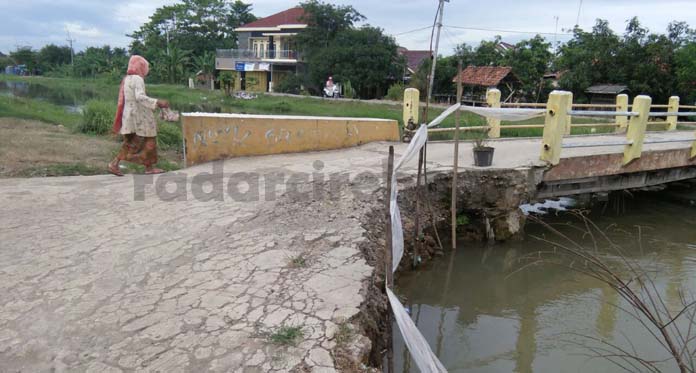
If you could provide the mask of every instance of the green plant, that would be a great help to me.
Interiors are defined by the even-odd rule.
[[[280,81],[277,86],[274,87],[274,91],[282,93],[299,94],[301,93],[302,81],[301,77],[295,74],[293,74]]]
[[[290,262],[289,264],[291,268],[299,268],[306,267],[307,265],[307,260],[304,254],[300,254],[295,257],[291,258]]]
[[[246,78],[246,85],[247,89],[253,88],[257,88],[259,86],[259,82],[260,83],[258,78],[251,76],[250,76]]]
[[[83,117],[77,129],[80,133],[96,135],[105,135],[111,130],[115,116],[116,108],[114,104],[106,101],[90,100],[85,105],[83,109]]]
[[[395,83],[389,88],[386,96],[385,97],[386,99],[394,101],[403,101],[405,87],[404,87],[403,83]]]
[[[158,143],[158,147],[165,149],[179,149],[182,145],[182,132],[180,127],[176,123],[164,122],[159,122],[158,127],[157,139]]]
[[[352,339],[353,335],[353,331],[348,322],[343,322],[338,325],[338,329],[335,334],[335,340],[338,345],[344,345],[348,343]]]
[[[456,221],[457,225],[460,226],[468,225],[470,222],[469,218],[467,215],[461,214],[463,215],[458,215]]]
[[[345,98],[351,98],[351,99],[356,97],[356,93],[354,88],[353,88],[351,83],[348,79],[344,84],[343,89],[343,94]]]
[[[269,340],[273,343],[278,345],[287,346],[295,346],[301,340],[304,335],[304,333],[301,326],[282,326],[274,332],[269,335]]]
[[[482,131],[476,131],[473,140],[474,145],[474,149],[479,149],[484,148],[488,145],[488,140],[487,133]]]
[[[219,74],[218,79],[218,80],[223,87],[227,96],[231,95],[232,90],[234,86],[234,83],[236,79],[236,73],[229,71],[224,71]]]

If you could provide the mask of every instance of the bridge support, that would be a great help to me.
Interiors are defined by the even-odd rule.
[[[627,94],[621,94],[616,96],[616,112],[628,112],[628,106],[629,98]],[[616,132],[622,133],[626,132],[628,125],[628,116],[616,116],[615,120],[617,124]]]
[[[541,160],[546,161],[553,165],[559,164],[562,147],[562,140],[569,122],[568,110],[571,106],[573,96],[571,92],[561,91],[555,91],[550,94],[547,106],[543,135],[541,155]]]
[[[679,96],[672,96],[669,100],[667,112],[674,113],[679,112],[680,100]],[[667,130],[672,131],[677,130],[678,116],[668,116],[666,119],[668,126]]]
[[[631,117],[627,132],[627,139],[630,143],[624,147],[624,152],[623,165],[626,165],[636,159],[640,158],[642,151],[645,134],[652,100],[649,96],[643,95],[639,95],[634,100],[632,108],[632,111],[637,112],[638,116]]]
[[[493,108],[500,108],[501,104],[500,100],[501,98],[501,94],[500,90],[494,88],[492,89],[488,89],[486,95],[486,99],[488,107]],[[488,136],[491,138],[499,138],[501,134],[501,123],[500,119],[488,118],[487,116],[486,120],[489,127]]]

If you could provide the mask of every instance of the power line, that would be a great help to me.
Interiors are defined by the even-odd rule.
[[[392,35],[394,36],[399,36],[408,34],[433,28],[429,25],[424,27],[412,30],[399,33],[395,34]]]
[[[579,25],[579,21],[581,13],[582,6],[583,2],[583,0],[580,0],[579,3],[578,10],[577,14],[576,21],[575,25],[577,26]]]
[[[520,30],[498,29],[489,28],[469,27],[458,26],[446,25],[443,26],[446,27],[456,29],[470,30],[479,31],[500,32],[509,33],[530,34],[547,35],[574,35],[571,33],[565,33],[543,32],[526,31]]]

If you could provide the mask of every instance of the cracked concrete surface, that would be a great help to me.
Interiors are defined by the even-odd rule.
[[[169,372],[276,372],[291,371],[334,372],[337,330],[357,314],[365,297],[363,283],[373,272],[358,247],[366,238],[359,219],[377,202],[373,194],[379,187],[378,183],[366,188],[361,200],[345,189],[339,198],[293,198],[279,186],[276,200],[265,201],[263,189],[260,201],[236,202],[226,195],[224,201],[200,202],[188,194],[188,201],[161,201],[154,193],[154,186],[147,186],[144,201],[134,201],[134,177],[97,176],[41,179],[0,179],[0,371]],[[317,172],[313,165],[317,159],[325,163],[324,173],[353,169],[353,175],[367,169],[379,171],[386,145],[373,144],[370,149],[238,159],[225,162],[225,187],[232,172],[278,173]],[[271,336],[287,327],[300,327],[303,335],[294,346],[271,343]],[[350,339],[351,349],[367,356],[370,340],[356,332]],[[185,170],[189,176],[212,170],[210,164]],[[298,189],[313,189],[308,182],[297,182]]]
[[[166,201],[157,197],[153,184],[145,188],[144,201],[134,200],[134,178],[106,176],[0,180],[0,372],[76,371],[81,372],[272,372],[297,371],[330,372],[337,371],[337,333],[351,330],[347,348],[358,365],[370,353],[370,340],[360,332],[360,325],[353,325],[367,296],[366,291],[375,271],[367,262],[359,247],[367,243],[365,216],[384,207],[381,174],[389,143],[373,143],[356,148],[323,152],[232,159],[223,163],[225,193],[230,179],[242,177],[239,172],[256,172],[263,178],[280,172],[297,176],[285,184],[299,191],[314,191],[313,173],[349,172],[349,180],[338,183],[344,190],[319,198],[287,192],[279,185],[277,198],[270,198],[261,185],[259,201],[237,202],[226,193],[223,201],[199,201],[191,195],[192,176],[213,170],[210,164],[183,170],[189,177],[187,201]],[[510,142],[497,141],[495,167],[537,166],[538,140]],[[428,149],[429,171],[451,170],[451,144],[432,144]],[[273,344],[271,336],[288,327],[300,327],[302,336],[295,345]],[[460,165],[471,164],[470,145],[462,145]],[[404,171],[413,174],[415,158]],[[398,155],[407,145],[396,145]]]

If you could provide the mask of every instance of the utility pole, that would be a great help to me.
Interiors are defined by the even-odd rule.
[[[444,3],[450,0],[439,0],[439,12],[437,24],[437,28],[438,28],[436,37],[435,46],[433,53],[431,71],[429,79],[428,94],[427,98],[428,102],[430,102],[432,95],[434,79],[435,72],[439,45],[440,35],[443,24],[442,24],[444,9]]]
[[[554,56],[558,55],[557,54],[557,38],[558,26],[559,18],[558,16],[554,16],[555,20],[554,42]]]
[[[68,39],[66,40],[69,44],[69,45],[71,52],[71,66],[75,67],[74,66],[74,55],[73,42],[75,41],[71,36],[70,32],[66,27],[66,31],[68,35]]]

